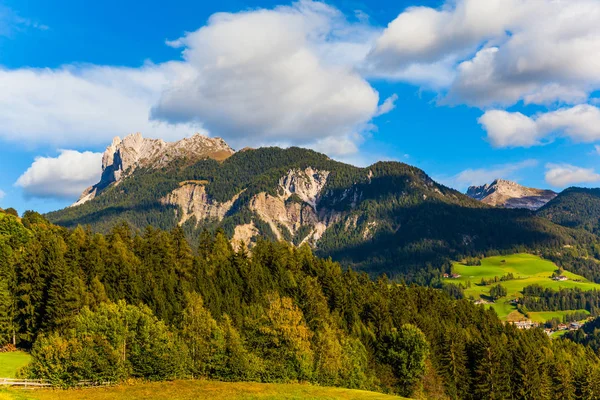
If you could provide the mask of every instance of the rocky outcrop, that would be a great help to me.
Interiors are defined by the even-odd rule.
[[[182,212],[178,217],[180,226],[194,216],[197,224],[201,221],[208,219],[213,219],[222,220],[233,205],[241,193],[238,194],[227,202],[221,203],[210,198],[206,192],[204,184],[189,182],[182,182],[179,187],[173,191],[160,201],[162,204],[175,206]]]
[[[166,142],[161,139],[152,139],[144,138],[139,132],[127,136],[123,139],[115,137],[104,153],[102,160],[102,175],[99,183],[85,190],[73,207],[82,204],[94,198],[110,185],[116,184],[124,178],[132,174],[139,167],[159,168],[176,159],[185,159],[192,162],[207,158],[211,158],[221,161],[231,156],[234,152],[222,138],[209,138],[199,134],[174,142]]]
[[[253,238],[259,235],[259,230],[255,227],[254,221],[248,224],[238,225],[235,228],[233,237],[231,241],[233,246],[236,251],[241,247],[242,241],[246,246],[250,247]]]
[[[318,171],[310,167],[303,170],[291,170],[279,180],[279,184],[277,190],[278,194],[274,196],[263,192],[256,195],[250,201],[249,208],[268,224],[278,239],[282,240],[295,235],[302,226],[309,226],[311,230],[302,241],[316,242],[322,235],[327,227],[339,219],[339,213],[318,208],[318,204],[322,191],[326,184],[329,171]]]
[[[511,181],[501,179],[497,179],[490,184],[479,186],[472,186],[468,188],[467,195],[477,200],[479,200],[489,205],[507,208],[523,208],[532,210],[536,210],[540,208],[558,195],[550,190],[545,190],[526,187]]]

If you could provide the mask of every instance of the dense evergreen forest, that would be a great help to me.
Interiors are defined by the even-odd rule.
[[[547,311],[570,310],[588,310],[592,316],[596,316],[600,315],[600,291],[593,290],[591,291],[583,291],[578,288],[563,288],[556,290],[549,288],[544,288],[540,285],[535,284],[527,286],[523,289],[523,296],[519,301],[529,311]]]
[[[275,195],[279,189],[279,180],[292,169],[303,170],[308,167],[330,172],[317,205],[319,213],[339,213],[337,221],[330,226],[316,244],[316,254],[322,257],[331,257],[346,267],[367,271],[374,277],[384,272],[390,277],[427,285],[452,261],[465,257],[520,252],[537,252],[559,263],[567,263],[572,270],[600,283],[600,248],[598,237],[586,231],[560,226],[527,210],[512,210],[490,207],[435,182],[420,169],[399,162],[380,162],[366,168],[360,168],[334,161],[322,154],[299,148],[262,148],[237,152],[223,162],[208,159],[189,164],[185,159],[178,159],[159,169],[139,169],[118,184],[108,187],[100,196],[85,204],[51,213],[46,216],[51,222],[70,228],[90,225],[94,232],[109,233],[115,224],[125,221],[135,230],[144,230],[148,225],[168,231],[179,225],[175,207],[162,204],[159,200],[178,187],[181,181],[204,181],[207,195],[216,201],[223,202],[240,195],[222,221],[214,219],[199,221],[192,217],[182,227],[190,243],[196,243],[203,229],[213,232],[220,228],[231,238],[236,226],[253,222],[263,238],[274,240],[275,236],[270,226],[248,207],[252,197],[262,192]],[[309,229],[300,229],[294,237],[283,237],[290,242],[299,244],[308,233]],[[364,235],[368,226],[373,235]]]
[[[600,234],[600,188],[593,189],[572,187],[565,190],[538,211],[539,215],[561,225],[568,227],[584,229],[596,234]]]
[[[137,234],[126,224],[118,224],[105,235],[80,227],[70,230],[50,224],[43,216],[29,211],[22,218],[0,213],[0,343],[16,342],[19,347],[32,349],[33,363],[23,374],[68,386],[82,379],[119,381],[131,377],[159,380],[180,377],[206,377],[223,380],[247,380],[269,382],[307,381],[318,384],[377,390],[430,398],[477,399],[587,399],[600,397],[600,360],[591,349],[567,340],[551,340],[540,330],[523,331],[502,323],[493,311],[464,300],[454,300],[442,290],[396,284],[384,277],[374,280],[365,274],[343,269],[335,262],[315,256],[307,245],[296,248],[287,243],[259,240],[250,255],[243,245],[235,251],[223,231],[204,232],[192,248],[180,228],[164,231],[149,227]]]
[[[600,318],[597,318],[592,321],[585,324],[579,329],[574,331],[570,331],[565,334],[564,338],[579,344],[582,344],[591,348],[598,353],[600,350]]]

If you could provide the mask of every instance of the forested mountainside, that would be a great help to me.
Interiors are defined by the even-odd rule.
[[[542,251],[578,245],[593,256],[594,236],[556,225],[525,210],[512,210],[492,208],[435,182],[421,170],[399,162],[380,162],[366,168],[360,168],[334,161],[322,154],[299,148],[262,148],[239,151],[224,159],[206,158],[192,162],[185,156],[164,163],[138,165],[133,171],[125,169],[123,178],[107,186],[95,198],[80,205],[48,214],[48,220],[66,227],[89,226],[95,231],[107,233],[117,222],[126,221],[134,228],[142,230],[149,225],[168,230],[180,225],[192,243],[202,230],[222,228],[234,243],[244,242],[252,246],[258,237],[283,240],[294,244],[309,243],[320,256],[330,256],[348,266],[363,269],[375,274],[383,272],[421,283],[428,282],[434,273],[452,260],[485,252]]]
[[[309,246],[294,247],[284,242],[257,240],[251,258],[243,246],[236,251],[223,231],[201,234],[198,246],[191,248],[179,226],[168,232],[149,227],[137,235],[125,224],[117,225],[105,235],[79,227],[69,230],[51,224],[40,215],[29,211],[22,218],[0,213],[0,345],[14,340],[19,346],[32,348],[33,362],[24,374],[68,386],[80,380],[115,381],[135,377],[155,380],[194,376],[236,381],[247,380],[270,382],[306,381],[318,384],[370,389],[428,398],[474,399],[499,398],[563,399],[596,398],[600,397],[600,360],[591,349],[567,340],[550,340],[542,330],[521,331],[511,325],[501,323],[494,312],[465,300],[453,300],[440,290],[394,284],[385,278],[374,279],[313,255]]]
[[[575,228],[580,228],[596,234],[600,234],[600,189],[577,188],[573,187],[565,190],[543,208],[538,211],[539,215],[563,226]]]

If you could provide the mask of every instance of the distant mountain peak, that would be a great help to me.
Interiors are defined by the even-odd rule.
[[[507,208],[524,208],[532,210],[537,210],[558,195],[554,191],[526,187],[515,182],[499,178],[489,184],[469,187],[466,194],[470,197],[489,205]]]
[[[124,178],[130,175],[139,167],[157,168],[165,165],[176,159],[187,159],[191,162],[207,158],[211,158],[221,161],[232,155],[235,151],[220,137],[211,138],[197,133],[190,137],[173,142],[166,142],[161,139],[144,138],[140,132],[129,135],[123,138],[115,137],[104,153],[102,159],[102,174],[100,182],[84,191],[77,202],[73,206],[82,204],[94,198],[103,190],[111,184],[116,184]]]

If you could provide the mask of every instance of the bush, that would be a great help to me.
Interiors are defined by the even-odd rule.
[[[58,386],[69,387],[82,380],[91,380],[95,382],[119,381],[129,377],[138,377],[153,380],[169,379],[184,376],[188,362],[187,349],[162,321],[158,320],[147,307],[127,305],[123,300],[116,303],[102,303],[95,312],[85,307],[79,316],[75,317],[74,328],[62,334],[57,333],[39,336],[32,349],[32,362],[27,372],[30,377],[45,379]]]

